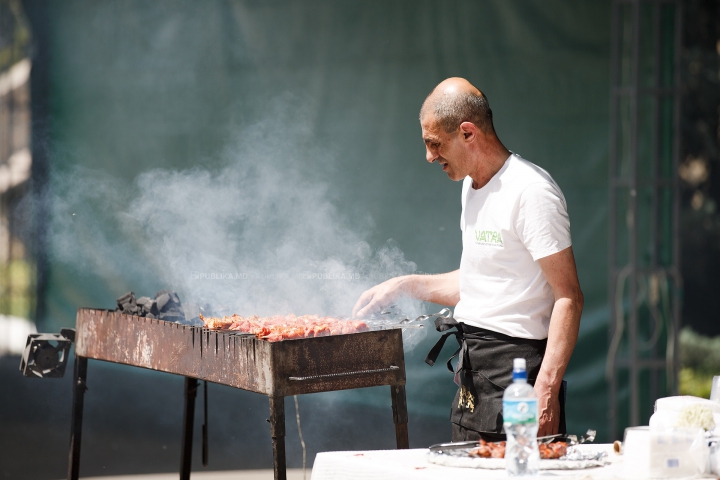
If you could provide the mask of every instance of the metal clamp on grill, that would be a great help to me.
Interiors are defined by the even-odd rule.
[[[321,375],[316,375],[300,377],[298,376],[292,376],[288,378],[291,381],[299,381],[314,380],[323,378],[334,377],[357,375],[370,374],[375,373],[386,372],[394,370],[398,370],[400,367],[392,365],[390,367],[386,368],[377,369],[360,371],[349,372],[333,373]]]

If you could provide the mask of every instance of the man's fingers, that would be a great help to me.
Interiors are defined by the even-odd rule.
[[[354,307],[352,313],[352,317],[360,318],[383,308],[399,295],[396,290],[397,284],[391,279],[364,292],[360,297]]]
[[[358,316],[358,312],[361,307],[362,309],[362,298],[358,300],[352,310],[351,317],[354,318],[361,318]]]
[[[363,318],[363,312],[366,302],[364,302],[358,301],[358,302],[353,309],[352,314],[352,318]]]
[[[547,404],[543,405],[542,398],[540,402],[541,406],[539,414],[539,421],[538,436],[553,435],[558,433],[559,425],[559,402],[551,398],[547,398]]]
[[[359,317],[357,318],[363,318],[367,315],[371,313],[376,309],[378,303],[375,298],[376,297],[372,297],[370,301],[360,310],[358,312]]]
[[[557,433],[553,427],[552,428],[552,424],[551,420],[546,422],[541,422],[537,435],[538,437],[550,435]]]
[[[376,287],[363,293],[353,309],[353,317],[362,318],[366,315],[370,314],[377,310],[381,309],[387,303],[386,300],[387,295],[381,290]]]
[[[547,417],[543,416],[540,417],[538,432],[537,436],[540,437],[553,434],[549,431],[551,430]]]
[[[373,294],[370,290],[363,292],[353,308],[352,313],[352,318],[361,318],[362,312],[362,308],[367,305],[372,298]]]
[[[372,292],[367,295],[363,295],[356,305],[353,311],[353,318],[364,318],[368,314],[373,312],[378,306],[378,302],[377,298]]]

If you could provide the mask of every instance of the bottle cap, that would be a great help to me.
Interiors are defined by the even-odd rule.
[[[526,369],[526,360],[523,358],[515,358],[513,361],[513,370],[521,370],[525,371]]]

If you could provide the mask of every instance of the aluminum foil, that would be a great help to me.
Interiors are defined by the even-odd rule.
[[[593,460],[595,461],[600,460],[608,456],[606,451],[600,450],[580,449],[572,446],[567,449],[566,455],[560,458],[560,460],[578,461],[585,460]]]

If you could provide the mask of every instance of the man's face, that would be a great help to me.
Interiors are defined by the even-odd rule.
[[[437,123],[432,115],[426,115],[421,122],[423,139],[426,147],[426,160],[431,163],[438,162],[451,180],[458,181],[463,179],[470,174],[467,149],[463,139],[464,137],[460,129],[452,133],[446,133]]]

